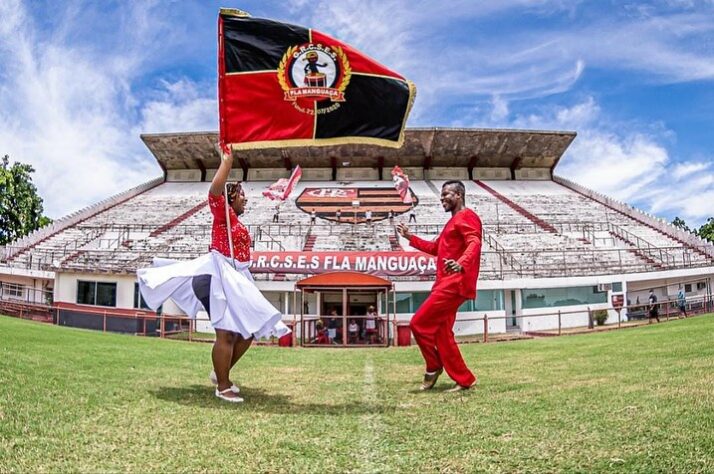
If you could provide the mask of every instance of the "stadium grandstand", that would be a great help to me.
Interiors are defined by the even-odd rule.
[[[613,324],[643,317],[650,288],[654,290],[663,312],[674,311],[678,291],[684,290],[689,311],[711,309],[714,246],[659,219],[554,174],[558,162],[576,136],[575,132],[432,128],[407,130],[404,146],[395,150],[367,144],[239,151],[230,179],[242,181],[249,202],[243,220],[253,238],[253,272],[258,286],[296,329],[295,334],[304,345],[315,341],[321,318],[335,308],[343,320],[364,318],[372,304],[383,318],[376,342],[381,343],[395,337],[398,323],[407,322],[432,288],[435,261],[415,251],[395,232],[397,222],[407,222],[414,234],[434,238],[448,219],[438,200],[443,182],[458,178],[466,184],[466,205],[481,215],[484,231],[478,298],[462,305],[455,328],[456,336],[535,333],[591,325],[594,311],[607,310],[607,323]],[[215,151],[216,133],[145,134],[141,137],[163,170],[163,176],[65,217],[0,250],[0,311],[68,325],[148,335],[167,328],[140,298],[135,272],[156,257],[191,259],[208,251],[212,219],[207,203],[208,187],[220,161]],[[279,206],[261,195],[268,185],[289,175],[297,164],[303,169],[302,179],[287,200]],[[390,170],[397,164],[409,177],[413,206],[403,203],[391,180]],[[170,301],[160,311],[164,319],[181,313]],[[358,274],[371,274],[371,280],[360,280]],[[198,330],[207,332],[211,326],[204,324]]]

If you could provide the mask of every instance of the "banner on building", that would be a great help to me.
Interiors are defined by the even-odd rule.
[[[280,273],[303,274],[316,274],[341,271],[354,271],[384,277],[407,276],[432,276],[436,274],[436,257],[419,252],[386,252],[252,252],[251,273]]]
[[[218,76],[220,141],[237,150],[258,148],[356,143],[368,143],[392,147],[401,147],[407,117],[415,96],[415,87],[411,82],[345,43],[315,30],[265,19],[254,18],[238,10],[221,8],[218,25]]]

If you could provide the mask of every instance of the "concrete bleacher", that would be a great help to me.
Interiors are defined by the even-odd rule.
[[[482,270],[496,279],[508,276],[542,276],[644,271],[712,264],[706,253],[694,249],[675,237],[554,181],[489,181],[478,182],[465,181],[467,206],[479,213],[484,227]],[[210,182],[167,182],[146,190],[87,217],[77,223],[46,237],[29,248],[15,253],[3,263],[23,267],[59,267],[73,269],[102,268],[109,271],[130,271],[150,261],[153,256],[192,258],[205,252],[210,244],[212,216],[206,202]],[[450,217],[440,205],[440,190],[445,180],[419,180],[411,182],[411,190],[416,198],[416,224],[408,222],[408,206],[401,207],[391,223],[386,217],[384,202],[363,197],[358,208],[345,207],[346,215],[338,223],[332,206],[298,208],[297,199],[306,188],[355,188],[371,192],[393,192],[390,181],[300,181],[287,201],[280,203],[265,198],[262,193],[270,183],[265,181],[243,182],[243,188],[248,200],[245,215],[240,217],[252,235],[254,251],[367,251],[414,250],[396,234],[394,224],[401,222],[408,223],[415,233],[426,239],[435,238]],[[348,213],[355,210],[360,217],[368,209],[374,209],[374,222],[370,225]],[[309,213],[314,208],[317,213],[316,223],[312,224]],[[272,222],[277,205],[280,209],[278,224]]]
[[[564,247],[585,252],[589,250],[617,250],[618,263],[626,268],[645,270],[653,265],[659,268],[675,266],[685,266],[699,263],[704,264],[711,260],[706,254],[692,249],[673,238],[643,222],[591,199],[554,181],[488,181],[486,184],[536,217],[560,230],[559,234],[566,238],[561,243]],[[613,239],[601,238],[588,241],[586,227],[591,228],[591,234],[596,231],[607,232]],[[603,265],[612,264],[612,258],[605,257],[616,253],[603,251],[595,253],[603,256]],[[572,239],[579,235],[581,243],[574,246],[568,244],[567,239]],[[545,242],[549,239],[540,234],[539,241]],[[559,243],[551,239],[551,244]]]

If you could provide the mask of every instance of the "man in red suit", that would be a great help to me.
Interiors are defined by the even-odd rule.
[[[405,224],[401,223],[396,227],[401,236],[409,240],[411,246],[426,253],[437,256],[437,276],[430,295],[413,316],[410,325],[412,331],[426,363],[426,371],[420,390],[432,389],[443,370],[456,382],[456,386],[448,391],[459,391],[468,389],[476,383],[476,378],[465,364],[454,338],[453,327],[459,306],[465,301],[476,297],[476,286],[480,265],[482,227],[480,219],[474,211],[465,207],[465,187],[461,181],[448,181],[442,186],[441,201],[444,210],[453,214],[435,241],[427,241],[413,235]]]

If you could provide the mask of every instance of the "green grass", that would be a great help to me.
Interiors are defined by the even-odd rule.
[[[423,368],[417,348],[363,349],[295,349],[254,346],[237,366],[246,402],[238,406],[214,399],[208,381],[210,345],[91,332],[0,317],[0,472],[113,471],[151,472],[200,471],[262,472],[602,472],[714,472],[714,316],[709,315],[670,323],[598,334],[502,343],[461,345],[461,351],[480,379],[479,387],[462,395],[441,393],[451,384],[445,376],[431,393],[416,392]]]

